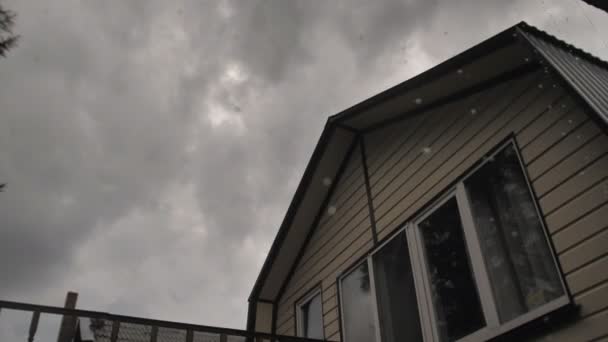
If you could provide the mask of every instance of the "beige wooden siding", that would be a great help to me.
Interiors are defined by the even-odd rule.
[[[488,152],[493,147],[509,135],[514,134],[536,193],[569,287],[577,303],[581,305],[581,316],[576,322],[549,333],[553,341],[585,341],[608,336],[608,137],[583,111],[568,94],[545,73],[537,73],[519,79],[370,133],[365,138],[367,148],[374,209],[380,239],[390,234]]]
[[[546,73],[538,71],[369,133],[364,136],[372,196],[379,240],[393,232],[500,142],[510,135],[514,135],[544,216],[569,288],[581,309],[581,317],[571,324],[549,332],[547,336],[557,341],[590,340],[608,337],[608,137],[559,84]],[[277,333],[291,335],[295,333],[294,302],[316,286],[321,285],[325,334],[327,340],[337,341],[341,338],[336,277],[372,249],[373,245],[360,151],[356,148],[328,204],[336,208],[335,215],[327,216],[327,207],[278,305]]]
[[[367,197],[365,190],[360,149],[357,147],[349,160],[344,172],[335,189],[328,204],[327,208],[323,208],[323,215],[309,242],[281,299],[278,306],[277,325],[277,334],[295,335],[295,323],[294,310],[295,302],[312,289],[321,284],[325,333],[326,338],[336,338],[339,334],[339,319],[335,281],[339,273],[349,266],[358,258],[372,247],[372,238]],[[329,215],[330,208],[335,208],[335,214]]]

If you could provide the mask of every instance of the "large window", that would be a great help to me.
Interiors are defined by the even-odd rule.
[[[297,328],[298,336],[319,339],[324,339],[323,328],[322,302],[320,289],[316,289],[300,301],[296,306],[296,310]]]
[[[374,314],[371,284],[368,263],[364,262],[340,280],[340,289],[342,309],[343,329],[343,333],[345,341],[354,342],[372,342],[377,340],[376,335],[376,319]]]
[[[442,204],[427,217],[420,221],[418,225],[422,236],[426,259],[428,279],[431,288],[432,304],[435,314],[435,321],[441,341],[452,341],[475,332],[486,325],[479,295],[472,268],[470,255],[468,251],[457,203],[455,197],[450,197],[446,202]]]
[[[563,280],[523,169],[514,142],[508,142],[467,174],[437,202],[429,204],[428,209],[408,223],[391,239],[372,252],[365,262],[341,279],[341,295],[343,327],[345,342],[371,341],[473,341],[490,339],[569,303]]]
[[[385,342],[422,341],[422,336],[415,287],[405,233],[401,232],[372,256],[374,287],[376,293],[381,341]]]

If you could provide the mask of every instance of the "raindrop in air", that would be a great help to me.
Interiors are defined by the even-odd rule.
[[[425,147],[422,149],[422,153],[426,154],[430,154],[432,151],[433,150],[429,147]]]
[[[332,182],[331,178],[327,177],[323,178],[322,182],[324,186],[330,186]]]
[[[462,69],[458,69],[457,72],[459,74],[463,74],[463,70]]]
[[[543,84],[539,84],[538,87],[538,88],[542,89],[543,88]]]
[[[477,112],[476,108],[472,108],[470,111],[472,115],[475,115]]]
[[[328,207],[327,212],[329,216],[333,216],[336,212],[336,207],[332,205]]]
[[[573,120],[569,119],[568,122],[570,124],[574,123],[573,122]]]
[[[421,104],[422,103],[422,99],[420,98],[416,98],[414,102],[417,104]]]

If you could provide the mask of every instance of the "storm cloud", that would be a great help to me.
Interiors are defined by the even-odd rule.
[[[104,1],[82,0],[41,1],[9,0],[2,4],[18,13],[16,31],[22,36],[19,45],[0,61],[0,182],[8,184],[0,196],[0,298],[61,306],[66,290],[80,292],[79,307],[163,319],[240,328],[245,327],[246,299],[327,117],[374,94],[411,77],[523,19],[607,60],[608,44],[599,32],[608,32],[607,14],[578,1],[436,1],[409,0],[357,1]]]

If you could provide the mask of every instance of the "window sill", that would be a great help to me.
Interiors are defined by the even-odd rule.
[[[579,306],[571,302],[569,302],[563,306],[536,318],[528,322],[509,331],[488,340],[494,342],[510,341],[542,337],[543,336],[564,326],[565,325],[574,321],[578,318],[578,314],[580,310]]]

